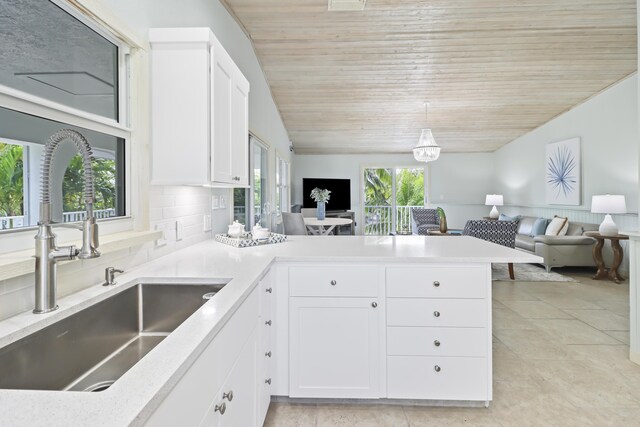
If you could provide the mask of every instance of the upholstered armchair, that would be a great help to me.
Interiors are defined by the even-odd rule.
[[[516,233],[518,226],[518,221],[479,220],[469,220],[466,224],[463,233],[465,235],[474,237],[511,248],[515,248]],[[515,279],[513,264],[509,263],[509,273],[511,280]]]
[[[439,216],[436,209],[424,208],[411,208],[412,235],[428,235],[428,230],[439,229],[440,225]]]

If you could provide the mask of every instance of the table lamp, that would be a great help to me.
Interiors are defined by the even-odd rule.
[[[605,214],[605,218],[599,227],[599,233],[604,236],[610,236],[617,235],[619,230],[612,218],[610,214],[622,214],[626,213],[626,204],[624,195],[593,195],[592,200],[591,212],[596,213]]]
[[[489,216],[492,219],[499,219],[499,212],[495,206],[503,206],[503,195],[493,194],[487,194],[486,196],[485,205],[489,206],[493,205],[492,209]]]

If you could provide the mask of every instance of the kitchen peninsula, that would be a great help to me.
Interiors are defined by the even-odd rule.
[[[5,346],[139,283],[195,284],[223,280],[229,283],[111,386],[102,392],[0,390],[0,412],[13,426],[114,425],[262,425],[271,397],[397,400],[422,400],[429,404],[488,405],[492,398],[491,315],[491,263],[540,263],[539,257],[469,237],[449,238],[414,236],[393,237],[389,236],[291,237],[285,243],[238,249],[211,240],[180,250],[120,275],[117,286],[107,287],[96,285],[60,300],[60,310],[39,317],[27,312],[0,322],[0,347]]]

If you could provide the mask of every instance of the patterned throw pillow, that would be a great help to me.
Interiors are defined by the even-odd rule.
[[[564,217],[555,216],[548,225],[546,230],[545,235],[552,236],[561,236],[566,235],[567,230],[569,225],[568,218]]]

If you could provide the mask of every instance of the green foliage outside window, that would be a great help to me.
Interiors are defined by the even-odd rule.
[[[391,169],[380,168],[374,169],[369,168],[364,170],[365,188],[365,206],[391,206],[392,188],[392,174]]]
[[[424,169],[398,169],[396,172],[396,206],[424,206]]]
[[[0,216],[22,216],[24,211],[24,185],[23,170],[24,166],[23,159],[23,147],[19,145],[0,143]]]
[[[410,210],[406,206],[424,206],[424,168],[368,168],[364,170],[365,214],[365,234],[385,234],[394,229],[408,232],[410,221]],[[392,205],[395,201],[396,208],[395,224],[392,224],[393,218]],[[393,192],[393,181],[395,177],[395,196]]]
[[[92,165],[94,176],[94,183],[96,195],[96,200],[94,204],[94,210],[113,209],[116,205],[116,164],[114,160],[98,158],[93,160]],[[71,159],[70,163],[65,172],[63,183],[63,208],[64,212],[70,212],[79,211],[84,209],[83,193],[83,187],[84,183],[82,159],[80,155],[76,155]]]

